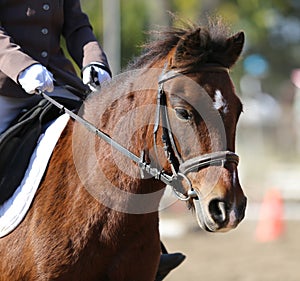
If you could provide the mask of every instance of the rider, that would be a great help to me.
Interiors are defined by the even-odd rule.
[[[60,46],[60,39],[61,35],[65,38],[68,51],[80,69],[83,69],[83,83],[93,87],[95,73],[99,82],[110,79],[111,75],[106,56],[96,40],[87,16],[81,11],[80,0],[51,1],[26,0],[12,1],[6,1],[0,0],[0,126],[0,133],[4,131],[24,107],[35,103],[40,97],[34,95],[37,88],[43,91],[51,92],[55,95],[72,97],[71,93],[61,87],[67,83],[75,88],[84,89],[82,82],[77,76],[74,68],[70,61],[66,58]]]
[[[67,84],[80,91],[85,91],[88,87],[93,91],[102,82],[111,78],[111,73],[106,56],[94,35],[88,17],[81,10],[80,0],[61,0],[57,1],[49,0],[44,1],[34,0],[20,0],[10,1],[0,0],[0,134],[6,130],[10,124],[19,114],[23,108],[36,104],[42,97],[35,94],[37,89],[48,92],[49,95],[67,97],[71,99],[79,99],[63,86]],[[162,280],[166,274],[183,260],[180,255],[173,254],[171,255],[162,255],[157,280]],[[60,39],[62,35],[65,39],[67,50],[82,72],[82,81],[77,75],[72,63],[65,56],[60,46]]]

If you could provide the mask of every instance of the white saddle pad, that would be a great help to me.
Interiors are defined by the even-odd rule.
[[[37,146],[32,155],[24,177],[20,185],[16,190],[12,197],[3,204],[0,208],[0,237],[5,236],[14,230],[24,218],[31,205],[32,201],[41,181],[54,148],[59,138],[69,119],[69,115],[65,114],[54,121],[40,137]]]

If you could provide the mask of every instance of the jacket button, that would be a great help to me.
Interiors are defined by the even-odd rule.
[[[50,8],[49,4],[44,4],[43,6],[43,10],[48,11]]]
[[[41,51],[41,55],[44,59],[45,58],[48,56],[48,52],[47,51],[43,51],[42,53]]]
[[[47,35],[48,33],[48,29],[46,28],[44,28],[41,30],[42,34]]]

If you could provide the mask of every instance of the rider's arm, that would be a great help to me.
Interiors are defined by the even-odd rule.
[[[68,50],[74,60],[82,71],[82,77],[83,83],[88,85],[92,91],[96,90],[100,83],[111,78],[111,73],[107,59],[107,58],[103,50],[99,44],[94,34],[88,18],[86,14],[82,12],[79,1],[77,0],[65,0],[64,19],[65,17],[63,32],[64,37],[65,37]]]
[[[65,7],[64,12],[64,21],[63,34],[66,40],[68,50],[72,57],[80,68],[80,69],[93,62],[101,63],[109,69],[109,67],[106,56],[104,52],[98,42],[94,34],[90,23],[88,18],[86,14],[81,11],[80,1],[76,0],[65,0],[64,3]]]
[[[14,42],[13,38],[9,36],[5,30],[0,25],[0,71],[7,75],[10,78],[18,84],[18,76],[21,71],[34,64],[39,63],[31,57],[24,53],[19,45]]]

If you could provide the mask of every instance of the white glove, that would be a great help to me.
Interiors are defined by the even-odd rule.
[[[26,92],[30,94],[34,94],[36,91],[38,89],[42,91],[52,92],[54,88],[53,81],[53,77],[52,73],[48,71],[45,67],[40,64],[34,64],[28,67],[19,74],[18,81],[22,87]]]
[[[82,72],[82,80],[84,84],[88,85],[91,91],[95,91],[99,90],[102,82],[111,80],[111,77],[109,73],[101,67],[102,65],[98,63],[91,63],[91,64],[84,68]]]

